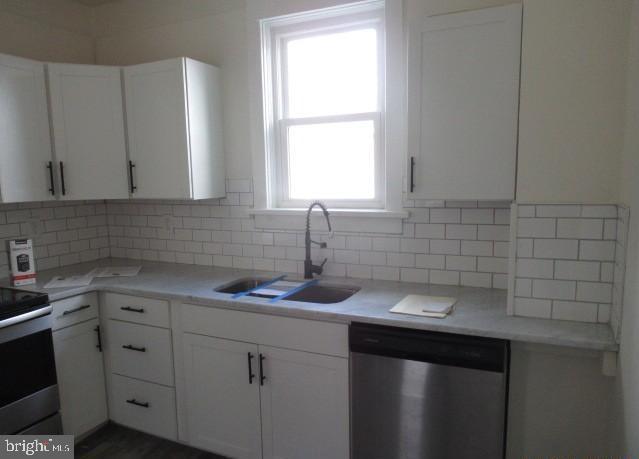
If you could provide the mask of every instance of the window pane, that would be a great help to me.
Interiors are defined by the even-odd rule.
[[[287,90],[289,117],[301,117],[370,112],[378,110],[378,92],[377,34],[375,29],[362,29],[353,31],[334,33],[292,40],[287,43]]]
[[[355,199],[371,199],[375,197],[375,126],[372,120],[361,121],[289,126],[288,132],[289,162],[289,183],[291,199],[338,199],[342,200]]]

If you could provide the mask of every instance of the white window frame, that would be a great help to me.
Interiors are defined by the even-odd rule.
[[[385,115],[385,100],[386,92],[385,75],[386,63],[385,16],[383,0],[375,0],[276,18],[264,19],[260,21],[262,40],[262,76],[264,119],[264,136],[266,151],[267,202],[270,208],[305,208],[312,200],[290,199],[289,194],[289,177],[287,153],[288,131],[289,126],[364,120],[372,120],[375,127],[375,196],[371,199],[355,199],[323,200],[329,207],[352,209],[383,209],[387,208],[386,195]],[[376,28],[378,40],[378,111],[373,112],[298,118],[288,117],[285,85],[286,43],[290,40],[333,32],[344,32],[364,29]]]

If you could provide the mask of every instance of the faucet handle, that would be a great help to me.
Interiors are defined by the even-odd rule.
[[[321,262],[320,267],[321,268],[323,268],[327,261],[327,258],[326,258]]]

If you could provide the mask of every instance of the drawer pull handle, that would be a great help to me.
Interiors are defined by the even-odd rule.
[[[127,403],[135,405],[140,407],[149,408],[149,403],[147,402],[140,402],[134,399],[129,399],[131,400],[126,400]]]
[[[88,305],[83,305],[73,309],[67,310],[65,310],[62,314],[62,316],[64,316],[78,312],[82,310],[87,309],[91,307],[91,305],[87,304]]]
[[[102,347],[101,334],[100,327],[98,324],[94,329],[97,335],[97,343],[96,347],[100,353],[101,351],[102,353]]]
[[[259,367],[260,381],[260,385],[263,386],[266,379],[266,376],[264,375],[263,364],[264,359],[265,361],[265,357],[264,355],[260,353],[259,358]]]
[[[249,384],[252,384],[254,377],[255,379],[255,374],[253,373],[252,366],[252,360],[254,357],[252,353],[250,352],[248,352],[248,364]]]
[[[120,308],[121,310],[126,311],[139,313],[143,313],[146,311],[142,308],[133,308],[129,306],[125,306]]]
[[[129,350],[140,352],[146,352],[146,348],[144,347],[136,347],[132,345],[123,345],[122,348]]]

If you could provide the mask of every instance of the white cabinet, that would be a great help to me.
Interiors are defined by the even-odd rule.
[[[185,394],[186,400],[186,429],[190,445],[238,459],[256,459],[261,457],[259,380],[258,369],[258,352],[257,345],[234,341],[219,339],[186,333],[183,337]],[[252,376],[249,381],[249,360],[251,358]]]
[[[54,198],[52,154],[47,106],[47,99],[43,63],[6,55],[0,55],[0,198],[3,203],[15,202],[42,201]]]
[[[124,131],[121,72],[118,67],[63,64],[48,64],[47,68],[48,72],[53,134],[60,188],[60,198],[68,200],[101,199],[128,199],[126,151]]]
[[[264,357],[263,366],[265,379],[260,391],[262,424],[263,454],[264,459],[293,459],[300,458],[313,459],[334,458],[349,459],[349,413],[348,360],[340,358],[290,350],[260,346],[260,356]]]
[[[225,176],[222,137],[219,71],[216,67],[186,58],[177,58],[163,61],[126,67],[124,71],[125,98],[133,197],[140,198],[196,199],[217,198],[225,196]]]
[[[292,459],[301,457],[343,459],[349,458],[349,397],[347,325],[333,324],[182,304],[177,315],[182,331],[182,362],[176,368],[182,368],[183,375],[176,374],[176,380],[184,385],[178,391],[184,399],[181,416],[186,424],[183,440],[194,446],[235,458],[269,458]]]
[[[104,373],[102,354],[98,346],[99,342],[98,318],[91,320],[60,329],[53,332],[53,339],[61,407],[61,413],[64,433],[77,436],[86,433],[104,423],[108,420]]]
[[[409,190],[413,199],[506,200],[514,199],[516,165],[521,26],[521,4],[424,18],[416,17],[409,18],[408,68]]]

